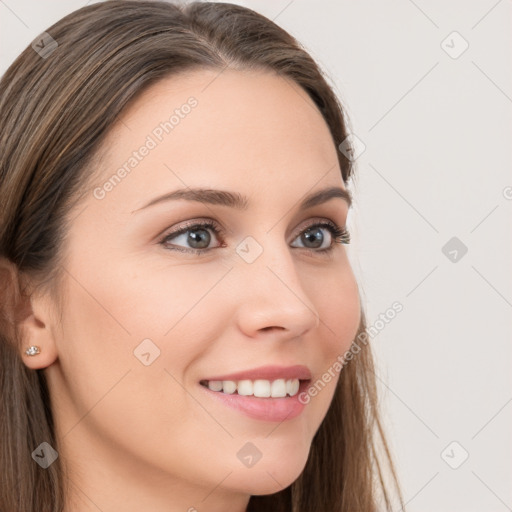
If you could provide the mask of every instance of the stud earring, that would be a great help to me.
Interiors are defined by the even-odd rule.
[[[25,354],[31,356],[39,354],[41,351],[39,347],[37,346],[30,346],[25,352]]]

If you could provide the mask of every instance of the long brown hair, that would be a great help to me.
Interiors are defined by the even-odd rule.
[[[101,142],[123,109],[152,84],[165,77],[197,69],[268,69],[294,82],[308,93],[326,120],[336,147],[348,137],[346,115],[319,67],[293,37],[265,17],[249,9],[229,3],[194,2],[184,6],[158,1],[129,1],[109,0],[79,9],[54,24],[16,59],[0,80],[0,298],[0,496],[0,511],[62,512],[65,501],[65,476],[59,458],[47,469],[39,468],[30,455],[43,440],[56,447],[50,398],[43,370],[27,369],[20,356],[21,338],[15,323],[18,304],[36,290],[25,287],[24,277],[32,277],[46,292],[58,295],[63,241],[68,226],[67,214],[85,192]],[[388,511],[393,505],[382,462],[386,462],[402,507],[403,499],[379,417],[374,368],[369,344],[343,367],[331,406],[313,440],[306,467],[295,483],[273,495],[251,497],[248,510],[282,512],[344,511],[375,512],[381,500]],[[353,172],[351,163],[342,152],[337,152],[343,180],[347,183]],[[363,308],[357,338],[367,327]],[[378,454],[376,441],[380,441],[384,456]]]

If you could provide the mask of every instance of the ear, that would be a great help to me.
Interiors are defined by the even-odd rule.
[[[14,321],[20,336],[20,344],[19,349],[22,360],[27,367],[33,369],[40,369],[48,367],[56,361],[58,355],[54,336],[55,330],[55,321],[51,313],[51,301],[48,294],[41,294],[31,293],[27,296],[20,296],[18,301],[14,308]],[[39,346],[40,353],[33,355],[28,355],[24,352],[31,346]]]

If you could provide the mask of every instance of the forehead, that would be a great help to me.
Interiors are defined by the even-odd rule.
[[[106,138],[100,169],[100,186],[116,174],[122,177],[109,191],[109,197],[123,196],[134,209],[146,202],[146,198],[156,191],[198,185],[251,191],[251,187],[271,186],[286,187],[300,196],[325,176],[325,185],[342,184],[335,146],[327,125],[311,99],[295,82],[267,71],[197,70],[161,80],[146,90],[121,114]]]

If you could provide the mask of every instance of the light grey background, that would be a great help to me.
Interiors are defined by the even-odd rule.
[[[356,201],[349,217],[353,243],[348,250],[367,305],[370,326],[397,300],[404,309],[372,338],[385,421],[409,512],[512,511],[512,456],[511,315],[512,301],[511,268],[512,181],[510,144],[512,132],[512,37],[510,27],[512,9],[511,0],[449,1],[392,0],[336,1],[279,0],[273,1],[233,1],[270,17],[300,40],[325,70],[350,116],[351,130],[366,147],[357,160],[357,176],[351,185]],[[0,0],[0,74],[35,37],[58,19],[86,3],[78,1]],[[441,250],[453,236],[460,245]],[[462,256],[461,243],[468,249]],[[468,49],[457,56],[467,43]]]

